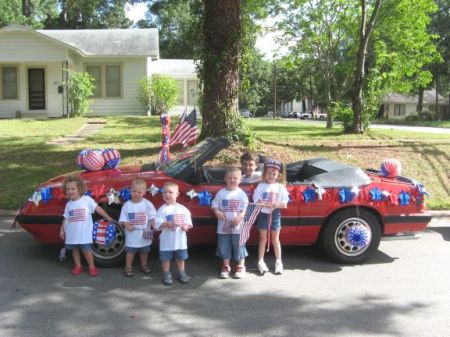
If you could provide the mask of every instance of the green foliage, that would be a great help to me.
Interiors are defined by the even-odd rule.
[[[95,88],[94,82],[94,78],[90,74],[86,72],[76,72],[68,69],[68,90],[69,102],[71,106],[72,116],[82,116],[86,114],[89,110],[92,95]]]
[[[340,125],[346,133],[351,131],[353,127],[353,112],[351,107],[344,104],[340,102],[336,102],[331,105],[330,111],[332,115],[335,120],[340,122]]]
[[[153,112],[159,114],[166,112],[175,105],[179,88],[175,79],[169,76],[157,74],[156,74],[138,81],[138,98],[143,107],[149,112]]]
[[[0,27],[15,23],[18,24],[22,24],[34,28],[43,28],[43,22],[46,18],[55,17],[57,14],[57,6],[58,0],[28,0],[29,5],[28,8],[29,15],[25,17],[23,7],[25,2],[21,0],[0,0]]]
[[[235,130],[225,135],[232,141],[240,141],[246,147],[250,150],[254,149],[255,145],[255,133],[249,128],[244,119],[245,118],[239,117],[241,118],[235,119],[234,126],[229,129]]]

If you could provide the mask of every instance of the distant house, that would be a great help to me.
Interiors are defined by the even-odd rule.
[[[390,119],[402,119],[412,115],[417,115],[418,96],[408,96],[394,93],[386,96],[383,101],[381,109],[382,111],[382,117]],[[423,100],[423,106],[422,111],[434,111],[436,102],[436,90],[430,90],[428,91],[424,91]],[[443,119],[448,119],[449,103],[443,96],[439,95],[438,98],[438,116]]]
[[[159,60],[159,37],[157,29],[68,30],[35,30],[19,25],[10,25],[0,30],[0,117],[4,118],[21,116],[26,117],[58,117],[67,115],[69,108],[67,96],[67,88],[63,85],[67,79],[66,68],[78,71],[86,71],[94,77],[96,86],[91,107],[92,115],[145,114],[146,112],[137,99],[138,80],[154,73],[164,73],[173,75],[179,82],[184,91],[180,95],[178,103],[183,106],[197,103],[187,93],[197,85],[193,83],[196,78],[192,60]],[[186,68],[184,72],[178,72],[180,63]],[[186,66],[190,61],[191,67]]]

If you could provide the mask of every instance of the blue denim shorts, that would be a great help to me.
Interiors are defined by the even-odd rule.
[[[130,247],[126,246],[125,249],[126,252],[129,253],[138,253],[136,252],[143,253],[149,253],[151,249],[149,244],[148,246],[138,247]]]
[[[67,250],[79,249],[82,251],[92,251],[92,244],[90,243],[86,243],[88,244],[65,244],[66,251]]]
[[[239,246],[240,234],[218,234],[218,243],[217,247],[216,254],[219,258],[224,259],[238,261],[248,256],[248,253],[246,249],[245,245]]]
[[[280,209],[276,209],[272,211],[272,221],[270,229],[273,231],[279,231],[281,228],[281,213]],[[256,226],[258,230],[268,230],[268,225],[270,214],[260,212],[258,216],[257,222]]]
[[[182,250],[166,251],[160,251],[159,257],[160,261],[165,261],[172,260],[174,257],[176,260],[180,260],[183,261],[188,259],[188,250],[186,249],[180,249]]]

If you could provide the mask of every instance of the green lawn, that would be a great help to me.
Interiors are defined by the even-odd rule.
[[[289,120],[247,119],[247,123],[255,132],[257,139],[256,150],[267,155],[275,157],[287,162],[320,156],[326,157],[365,168],[378,168],[383,159],[390,157],[398,158],[403,166],[403,175],[414,178],[422,182],[432,194],[428,201],[428,207],[435,209],[450,209],[450,186],[449,182],[450,154],[450,135],[430,135],[425,133],[403,132],[388,130],[374,130],[365,135],[344,135],[338,127],[330,130],[325,129],[323,124]],[[77,170],[75,159],[79,151],[86,148],[97,148],[114,147],[120,151],[124,163],[142,163],[156,160],[160,147],[161,138],[160,123],[158,117],[108,117],[106,126],[95,135],[78,143],[63,145],[48,145],[46,141],[68,134],[74,134],[88,119],[61,119],[40,121],[30,120],[0,120],[0,177],[3,187],[0,193],[0,208],[11,209],[17,208],[31,194],[38,183],[60,174]],[[229,161],[239,160],[236,151],[243,149],[237,146],[218,159]],[[172,124],[172,131],[176,124],[175,119]]]
[[[403,125],[420,126],[433,127],[450,128],[450,122],[449,120],[443,121],[408,121],[402,120],[382,119],[378,119],[373,122],[373,123],[378,124],[384,124]]]

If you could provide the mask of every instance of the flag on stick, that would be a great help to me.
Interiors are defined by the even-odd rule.
[[[197,130],[197,114],[195,108],[188,114],[184,112],[179,122],[174,131],[170,141],[170,146],[177,144],[182,144],[183,147],[187,147],[187,146],[195,143],[198,135]]]
[[[250,231],[258,215],[263,207],[263,205],[261,204],[249,203],[247,207],[246,212],[244,216],[243,223],[240,236],[240,240],[239,245],[241,246],[245,244],[248,240],[250,235]]]

